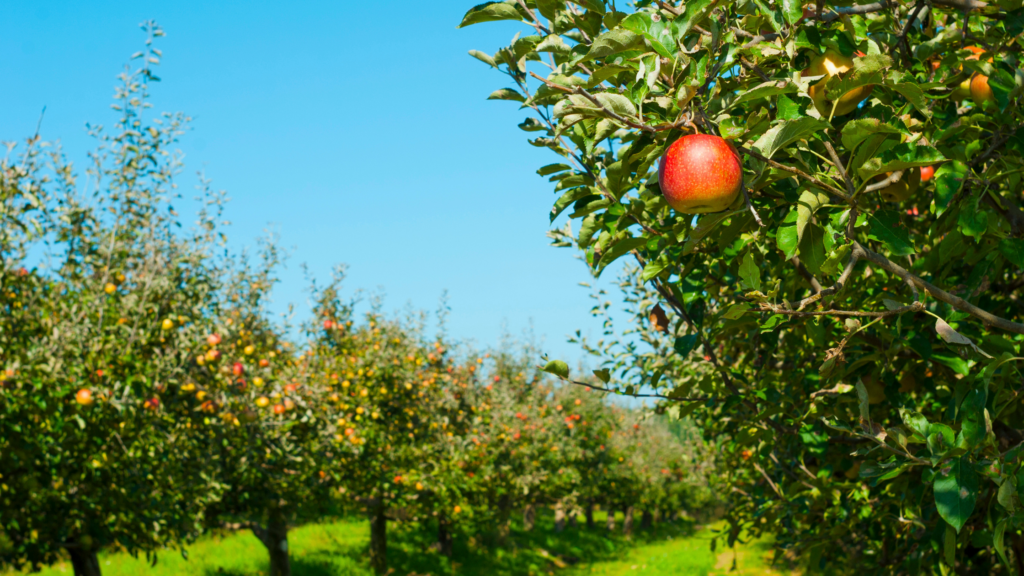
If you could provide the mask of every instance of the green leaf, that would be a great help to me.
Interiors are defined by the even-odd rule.
[[[544,52],[559,53],[563,54],[571,52],[571,48],[559,35],[551,34],[546,37],[539,43],[535,49],[536,52]]]
[[[684,358],[686,358],[692,351],[696,345],[699,337],[695,334],[689,334],[675,339],[673,347],[677,354]]]
[[[951,525],[947,524],[944,537],[944,558],[948,566],[955,567],[956,547],[956,535],[959,531],[959,529],[954,530],[954,529]]]
[[[510,88],[502,88],[493,92],[489,95],[488,100],[508,100],[520,102],[525,102],[526,98],[517,91]]]
[[[602,34],[594,40],[587,55],[587,59],[605,58],[608,56],[634,48],[641,43],[642,36],[631,31],[619,29],[615,29]]]
[[[698,221],[697,227],[691,230],[688,238],[684,244],[683,255],[688,254],[694,250],[699,242],[731,215],[727,212],[718,213],[706,214],[702,215]]]
[[[803,0],[782,0],[781,4],[782,8],[782,12],[788,24],[792,26],[799,23],[803,16]]]
[[[593,194],[591,188],[581,186],[567,191],[555,202],[549,215],[552,222],[569,206],[579,200],[588,196],[595,196],[599,198],[599,196]]]
[[[770,129],[753,144],[752,148],[756,149],[764,156],[770,158],[778,151],[795,141],[804,139],[815,133],[831,127],[828,123],[809,117],[804,117],[796,120],[784,121]]]
[[[744,258],[739,268],[739,273],[744,282],[749,289],[760,291],[761,286],[759,270],[754,260],[753,252],[748,252]]]
[[[891,87],[905,97],[909,103],[923,115],[930,118],[933,114],[927,104],[927,99],[924,92],[917,84],[911,83],[899,83],[891,85]]]
[[[1007,519],[1003,517],[997,524],[994,530],[993,539],[993,545],[1000,557],[1006,567],[1008,573],[1010,573],[1010,565],[1005,552],[1004,537],[1007,523]],[[1007,484],[1011,482],[1003,482]]]
[[[945,160],[944,156],[936,149],[930,146],[918,145],[914,143],[903,143],[895,146],[891,149],[884,152],[879,156],[868,160],[858,168],[858,173],[862,179],[868,179],[879,174],[915,167],[937,164]]]
[[[961,435],[963,439],[963,446],[967,448],[973,448],[984,442],[987,434],[985,412],[986,393],[984,389],[975,388],[968,393],[961,406],[961,412],[963,416]]]
[[[935,476],[933,487],[936,506],[941,517],[959,533],[973,512],[978,492],[978,477],[967,457],[959,457],[947,461]]]
[[[595,94],[595,98],[607,109],[623,117],[631,117],[635,116],[637,112],[635,106],[627,97],[620,94],[615,94],[607,92]]]
[[[826,275],[831,276],[838,276],[845,267],[845,262],[852,249],[852,244],[845,244],[830,252],[825,261],[821,266],[821,272]]]
[[[949,207],[952,200],[961,188],[965,179],[967,171],[967,166],[963,163],[959,161],[950,162],[942,164],[936,171],[934,179],[935,183],[934,201],[937,215],[941,215]]]
[[[496,63],[492,57],[486,53],[476,50],[470,50],[469,54],[473,57],[495,68],[498,67]]]
[[[804,231],[812,215],[823,205],[827,204],[829,200],[828,195],[822,192],[810,190],[805,190],[801,195],[798,201],[797,208],[797,212],[796,227],[798,239],[802,240]]]
[[[545,372],[550,373],[564,379],[568,379],[569,375],[569,369],[566,362],[558,360],[551,360],[541,369]]]
[[[966,202],[962,203],[958,218],[959,229],[964,235],[974,237],[979,239],[988,231],[988,213],[982,209],[978,201],[973,199]]]
[[[743,316],[747,311],[751,309],[750,305],[746,303],[739,303],[731,306],[722,316],[723,319],[735,320]]]
[[[619,25],[623,28],[641,35],[649,41],[652,47],[660,56],[673,59],[675,50],[668,47],[674,47],[675,41],[670,28],[663,18],[655,22],[650,12],[636,12],[624,19]]]
[[[1003,238],[999,244],[999,251],[1007,260],[1019,268],[1024,269],[1024,240],[1016,238]]]
[[[930,358],[952,369],[957,373],[965,376],[970,373],[970,367],[968,362],[957,356],[950,354],[937,352],[933,352]]]
[[[883,210],[869,215],[870,231],[868,237],[884,243],[893,256],[903,256],[915,254],[916,250],[909,237],[908,229],[901,222],[899,213],[891,210]]]
[[[841,138],[843,146],[850,150],[854,149],[862,143],[866,139],[875,134],[893,134],[898,135],[902,132],[895,127],[876,118],[864,118],[848,122],[843,128]]]
[[[799,246],[800,260],[809,271],[817,277],[820,273],[821,267],[825,262],[827,257],[824,242],[824,232],[819,226],[811,224],[807,227],[803,236],[800,240]]]
[[[642,278],[645,283],[655,277],[671,265],[671,264],[667,259],[661,258],[649,260],[643,268]]]
[[[730,104],[730,108],[744,102],[762,99],[777,95],[793,93],[798,92],[798,87],[791,82],[784,80],[775,80],[766,82],[744,91],[735,99]]]
[[[554,21],[559,13],[565,10],[565,4],[564,0],[536,0],[537,7],[541,14],[541,15],[550,20]]]
[[[790,211],[785,220],[779,227],[776,233],[776,242],[777,246],[784,254],[787,261],[797,254],[799,243],[799,237],[797,229],[796,222],[798,215],[797,211]]]
[[[673,24],[676,40],[682,40],[689,33],[693,26],[699,24],[707,15],[717,2],[717,0],[688,0],[685,4],[686,8],[684,14],[674,20]]]
[[[557,163],[546,165],[537,170],[537,174],[541,176],[545,176],[556,173],[571,170],[571,166],[565,164]]]
[[[929,423],[926,417],[918,412],[914,412],[901,408],[900,413],[903,422],[915,433],[920,437],[920,441],[924,442],[929,433]]]
[[[503,2],[489,2],[475,6],[466,13],[458,28],[484,22],[504,20],[514,20],[521,21],[522,17],[516,8],[514,0],[506,0]]]
[[[643,247],[646,243],[646,238],[630,238],[622,240],[616,243],[606,252],[602,256],[595,270],[598,274],[612,262],[622,256],[634,249]]]
[[[607,384],[610,380],[610,371],[607,369],[600,369],[596,370],[593,370],[593,374],[604,383]]]

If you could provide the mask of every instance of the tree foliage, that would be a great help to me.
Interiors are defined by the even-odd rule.
[[[662,409],[700,419],[706,436],[723,442],[733,463],[729,542],[743,531],[775,533],[778,550],[800,558],[813,573],[855,566],[872,573],[1012,573],[1024,569],[1024,541],[1018,487],[1024,488],[1019,452],[1022,436],[1019,299],[1024,252],[1021,180],[1021,1],[950,0],[866,4],[745,0],[671,2],[642,0],[629,7],[602,0],[571,1],[509,0],[478,5],[468,11],[461,25],[503,20],[521,23],[511,43],[493,53],[470,52],[512,82],[489,98],[514,101],[531,114],[519,126],[530,134],[530,144],[549,149],[562,158],[538,170],[555,188],[551,222],[566,214],[570,223],[551,232],[556,245],[576,247],[594,274],[628,258],[622,288],[635,324],[627,333],[609,323],[605,339],[585,345],[605,362],[600,378],[616,391],[632,394],[645,387],[664,397]],[[744,165],[743,194],[724,212],[695,216],[671,210],[659,188],[656,163],[673,141],[692,133],[716,134],[730,141]],[[814,59],[825,54],[853,59],[848,71],[822,76]],[[922,167],[933,167],[936,175],[915,188]]]

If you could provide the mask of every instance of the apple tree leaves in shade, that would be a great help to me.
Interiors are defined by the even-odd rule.
[[[1024,96],[1015,44],[1024,20],[1014,5],[979,2],[967,20],[960,11],[962,2],[822,4],[821,18],[813,1],[567,2],[552,17],[521,13],[521,34],[509,48],[493,53],[507,85],[526,97],[518,110],[533,119],[520,124],[535,144],[559,154],[558,163],[592,180],[558,188],[550,231],[554,246],[576,247],[594,275],[621,269],[619,301],[634,323],[611,313],[615,298],[596,292],[593,311],[605,321],[601,340],[575,338],[617,391],[652,386],[671,400],[655,409],[701,422],[706,437],[720,443],[735,488],[726,497],[731,536],[746,530],[772,534],[779,548],[798,557],[805,573],[842,572],[853,565],[866,574],[917,573],[955,562],[955,571],[990,573],[1024,561],[1024,517],[1015,494],[1024,407],[1019,403],[1024,338],[1024,114],[1017,102]],[[746,195],[719,214],[679,214],[666,204],[657,179],[658,158],[677,139],[691,133],[716,134],[734,145],[742,163]],[[850,70],[823,80],[825,97],[838,97],[871,85],[870,96],[846,115],[821,117],[808,92],[810,81],[799,74],[827,50],[841,55],[832,64]],[[973,73],[988,75],[993,102],[983,103],[957,89]],[[558,35],[570,50],[522,52],[523,37]],[[901,172],[904,201],[882,196],[880,179]],[[668,333],[646,321],[655,305],[668,314]],[[924,166],[935,170],[916,190],[910,185]],[[525,0],[520,8],[552,13],[544,4]],[[984,57],[968,59],[973,45],[987,51]],[[840,539],[845,546],[826,549],[821,543]],[[967,542],[983,553],[962,553]]]
[[[933,485],[936,506],[941,517],[959,533],[974,510],[979,488],[979,478],[970,460],[965,458],[953,458],[945,463],[936,473]]]

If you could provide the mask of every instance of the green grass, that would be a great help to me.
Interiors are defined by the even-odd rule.
[[[769,568],[770,548],[766,542],[755,542],[736,548],[735,555],[738,571],[729,573],[735,554],[730,550],[710,552],[711,527],[696,527],[689,523],[661,523],[649,531],[639,531],[631,540],[604,530],[604,514],[597,513],[598,529],[569,528],[556,535],[551,517],[541,517],[535,530],[527,532],[514,528],[510,545],[504,548],[487,547],[479,538],[457,538],[451,561],[429,548],[434,535],[418,526],[389,526],[389,565],[394,576],[458,575],[473,576],[512,576],[556,574],[567,576],[636,574],[665,575],[784,574]],[[247,532],[207,537],[188,548],[188,561],[176,552],[164,552],[155,566],[121,553],[101,554],[100,561],[104,576],[173,576],[187,574],[206,576],[255,576],[267,573],[266,551],[256,538]],[[358,518],[295,528],[289,534],[293,575],[298,576],[367,576],[368,523]],[[63,563],[41,571],[42,576],[68,575],[72,572],[69,564]]]

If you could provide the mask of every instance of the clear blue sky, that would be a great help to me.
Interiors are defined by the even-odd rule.
[[[478,0],[411,2],[100,1],[96,2],[10,0],[0,21],[0,140],[21,140],[32,133],[44,105],[43,138],[60,140],[79,168],[91,143],[84,130],[85,122],[113,124],[110,105],[117,73],[145,39],[138,23],[154,18],[168,34],[157,45],[165,54],[153,92],[154,112],[183,111],[196,119],[179,147],[186,155],[186,171],[178,181],[186,198],[191,198],[197,169],[230,195],[228,232],[235,249],[251,245],[271,225],[291,253],[282,285],[275,292],[275,307],[282,312],[291,301],[302,316],[308,311],[301,262],[325,280],[336,262],[349,264],[348,289],[384,290],[387,309],[435,309],[443,290],[449,293],[451,334],[484,346],[496,344],[504,326],[517,337],[530,326],[552,356],[572,360],[580,354],[564,337],[579,328],[596,336],[600,326],[590,317],[586,270],[570,250],[551,248],[545,235],[553,188],[534,171],[558,158],[526,143],[527,135],[515,126],[527,116],[515,103],[485,100],[488,93],[507,84],[504,76],[467,55],[469,48],[494,52],[518,30],[513,23],[494,23],[456,30],[463,13]]]

